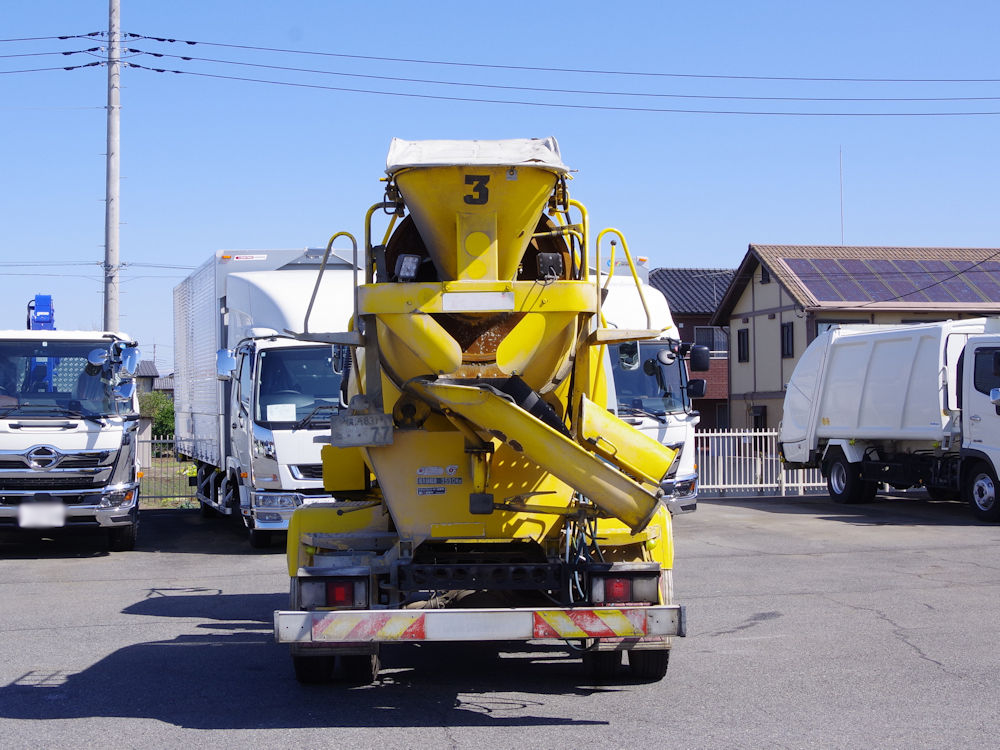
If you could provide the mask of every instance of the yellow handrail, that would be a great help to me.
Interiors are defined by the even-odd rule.
[[[620,239],[625,257],[627,261],[647,318],[647,328],[652,330],[652,317],[642,289],[642,285],[626,241],[623,234],[615,228],[606,228],[599,233],[596,244],[597,263],[600,263],[600,244],[604,234],[613,233]],[[601,316],[601,300],[600,269],[599,264],[597,269],[598,305],[598,315]],[[614,271],[614,243],[612,239],[612,252],[611,256],[612,262],[608,277],[608,284]]]

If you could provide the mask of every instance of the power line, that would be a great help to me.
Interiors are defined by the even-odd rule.
[[[34,41],[61,40],[90,38],[103,36],[106,33],[102,31],[95,31],[87,34],[77,35],[64,35],[36,37],[18,38],[0,39],[0,43]]]
[[[998,96],[954,97],[816,97],[717,95],[608,91],[503,85],[379,75],[343,72],[309,68],[303,68],[238,61],[150,52],[134,48],[124,50],[133,54],[186,61],[203,62],[290,72],[317,74],[351,78],[449,86],[581,95],[711,100],[819,102],[871,102],[875,103],[908,102],[991,101],[1000,100]]]
[[[505,70],[648,77],[738,80],[875,83],[998,83],[1000,79],[915,79],[893,78],[777,76],[686,73],[590,69],[494,64],[361,55],[342,53],[314,51],[178,39],[127,33],[123,35],[126,39],[145,39],[163,43],[212,46],[236,49],[375,61]]]
[[[7,74],[28,73],[52,71],[61,71],[59,70],[70,71],[85,68],[100,66],[104,63],[96,61],[94,62],[71,66],[52,67],[31,69],[11,70],[0,71],[0,74]]]
[[[816,117],[943,117],[966,116],[1000,116],[1000,111],[918,112],[810,112],[788,111],[718,110],[622,106],[505,100],[385,91],[271,80],[182,70],[150,67],[129,61],[128,67],[159,73],[167,73],[299,88],[444,101],[529,106],[579,110],[666,113],[773,116]]]
[[[13,58],[26,57],[49,56],[56,56],[60,55],[65,56],[76,54],[97,52],[102,48],[98,47],[93,47],[88,49],[63,51],[28,53],[24,53],[4,55],[0,55],[0,58]]]

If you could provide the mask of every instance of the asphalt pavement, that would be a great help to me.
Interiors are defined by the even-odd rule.
[[[898,496],[861,506],[841,506],[813,496],[702,499],[697,512],[676,518],[675,590],[688,609],[689,636],[676,642],[666,680],[656,684],[593,683],[579,662],[557,649],[530,647],[496,653],[494,647],[435,644],[386,648],[379,682],[369,686],[299,686],[285,648],[273,643],[270,613],[286,604],[288,581],[280,544],[262,553],[250,549],[242,532],[227,519],[203,519],[196,510],[143,510],[137,551],[109,554],[103,536],[0,537],[0,748],[169,748],[202,745],[214,748],[317,747],[456,747],[813,748],[921,748],[993,746],[999,668],[1000,565],[994,561],[1000,527],[976,522],[961,504]]]

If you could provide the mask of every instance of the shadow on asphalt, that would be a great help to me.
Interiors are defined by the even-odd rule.
[[[499,653],[496,644],[413,644],[384,646],[378,683],[362,686],[340,683],[304,687],[295,680],[288,648],[274,643],[272,631],[273,611],[287,605],[287,594],[225,594],[210,586],[193,588],[157,587],[123,610],[139,627],[146,618],[196,621],[199,633],[125,646],[76,674],[58,670],[28,672],[0,689],[0,718],[35,720],[110,717],[148,718],[187,728],[210,729],[469,726],[505,727],[606,725],[603,718],[580,718],[580,712],[554,717],[547,696],[586,696],[605,691],[657,689],[657,685],[597,684],[565,650],[517,644]],[[244,533],[233,519],[202,518],[196,509],[143,510],[137,551],[176,554],[204,553],[254,555]],[[61,535],[58,539],[46,541],[41,552],[24,539],[0,547],[0,557],[84,557],[93,553],[94,539]],[[282,554],[283,538],[264,554]],[[531,706],[538,706],[538,715],[531,715]]]
[[[819,519],[859,525],[927,525],[950,526],[993,526],[974,518],[967,504],[957,501],[933,501],[922,493],[898,493],[880,493],[871,503],[853,504],[841,504],[833,502],[826,494],[775,496],[754,496],[698,497],[699,506],[746,507],[768,513],[810,515]]]
[[[263,554],[284,554],[286,536],[281,532],[274,533],[272,545],[263,549],[253,549],[249,546],[248,535],[240,520],[228,517],[204,518],[198,509],[141,509],[136,551],[177,553],[258,555]],[[99,528],[57,529],[43,532],[29,531],[0,531],[0,559],[33,559],[86,558],[125,554],[120,552],[109,553],[107,531]]]
[[[146,718],[195,729],[438,727],[506,727],[607,725],[602,718],[579,718],[580,712],[554,717],[547,696],[588,696],[600,692],[627,689],[616,685],[596,685],[585,674],[581,662],[562,653],[542,651],[502,653],[478,644],[407,645],[384,648],[379,682],[363,686],[334,683],[322,686],[300,686],[294,679],[288,650],[273,643],[269,627],[258,620],[227,623],[233,630],[124,647],[80,673],[29,672],[0,690],[0,718],[37,720],[109,717]],[[656,689],[656,684],[626,688],[630,690]],[[538,715],[531,715],[531,707],[538,706]]]

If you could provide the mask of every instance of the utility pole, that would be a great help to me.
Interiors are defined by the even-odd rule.
[[[105,259],[104,330],[119,330],[119,223],[120,156],[119,152],[120,136],[119,128],[120,106],[120,0],[109,0],[108,83],[107,116],[106,194],[105,241]]]

